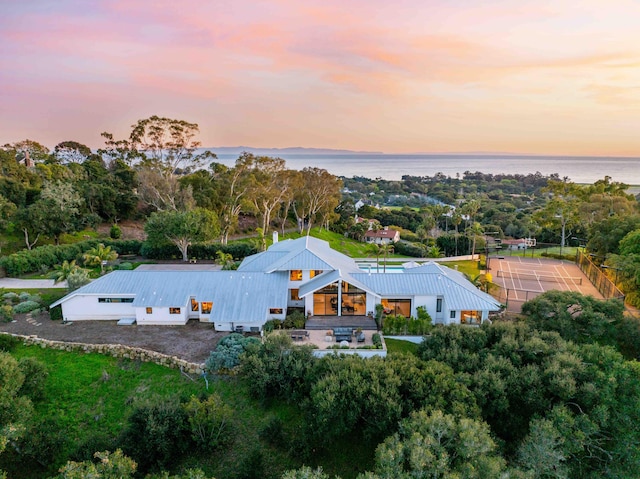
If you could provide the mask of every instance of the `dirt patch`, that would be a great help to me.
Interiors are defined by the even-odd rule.
[[[146,234],[144,230],[144,223],[131,220],[127,220],[118,223],[122,233],[121,239],[126,240],[136,239],[142,241],[146,239]],[[109,237],[112,224],[104,223],[99,225],[97,229],[98,233],[103,236]]]
[[[67,342],[76,342],[94,344],[119,344],[151,350],[197,363],[201,363],[205,361],[220,339],[229,333],[216,332],[211,324],[189,321],[185,326],[118,326],[115,321],[80,321],[64,324],[60,321],[51,321],[47,312],[36,316],[20,315],[16,316],[15,322],[0,323],[0,332],[5,332],[24,335],[35,335],[41,338]]]

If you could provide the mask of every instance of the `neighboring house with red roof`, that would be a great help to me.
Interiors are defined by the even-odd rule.
[[[365,242],[369,243],[382,244],[395,243],[400,240],[400,236],[398,231],[385,227],[384,229],[378,230],[369,230],[364,234]]]

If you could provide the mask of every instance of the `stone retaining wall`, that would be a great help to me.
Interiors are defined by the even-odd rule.
[[[97,353],[107,355],[118,358],[136,360],[153,363],[174,369],[178,369],[189,374],[202,374],[205,368],[205,364],[200,364],[192,363],[174,356],[170,356],[153,351],[127,346],[116,344],[92,344],[57,341],[44,339],[37,336],[28,336],[5,333],[0,333],[10,335],[22,339],[25,345],[35,345],[46,348],[71,352],[88,353]]]

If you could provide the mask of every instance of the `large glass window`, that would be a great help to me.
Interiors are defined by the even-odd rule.
[[[390,315],[401,315],[407,317],[411,316],[411,299],[400,299],[386,298],[381,300],[381,304],[383,305],[383,310],[385,314]]]
[[[172,314],[181,314],[181,308],[177,307],[170,307],[169,309],[169,313]]]
[[[152,314],[153,312],[153,308],[151,307],[146,307],[146,314]]]
[[[290,292],[290,298],[292,301],[296,301],[300,300],[299,293],[299,289],[291,289]]]
[[[334,316],[338,314],[338,283],[333,283],[319,290],[314,293],[314,315],[319,316]]]
[[[341,314],[344,315],[359,315],[364,316],[366,313],[366,293],[365,291],[346,282],[342,282],[342,292],[341,299],[342,297]]]
[[[201,302],[201,310],[202,314],[210,314],[212,309],[212,302]]]
[[[314,277],[319,275],[323,273],[323,270],[311,270],[310,273],[310,278],[314,278]]]
[[[192,298],[191,301],[191,311],[194,312],[195,312],[199,311],[199,304],[196,300]]]
[[[291,270],[290,273],[290,280],[293,281],[301,281],[302,279],[302,271],[300,270]]]

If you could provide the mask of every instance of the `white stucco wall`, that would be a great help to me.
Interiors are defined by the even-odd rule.
[[[187,324],[190,305],[183,304],[174,306],[180,308],[180,314],[170,314],[170,307],[164,307],[152,306],[152,314],[147,314],[146,307],[135,307],[137,325],[182,325]]]
[[[433,322],[435,322],[437,315],[436,311],[437,307],[437,298],[434,296],[415,296],[412,301],[412,315],[417,318],[417,307],[424,306],[431,317]]]
[[[119,320],[126,317],[135,317],[135,310],[132,303],[99,303],[98,298],[105,298],[128,297],[125,295],[78,295],[73,297],[61,304],[64,321],[97,320]]]

